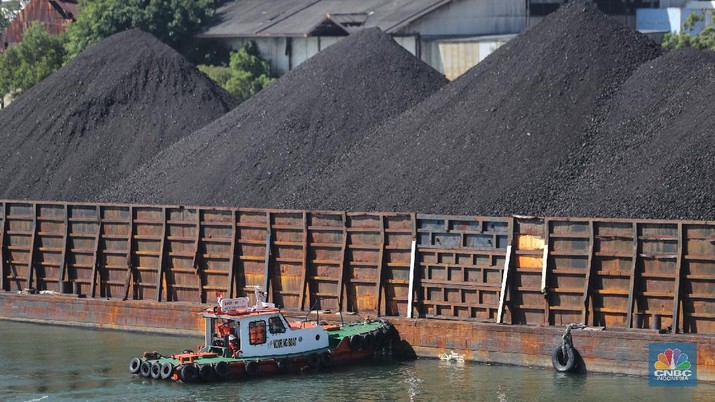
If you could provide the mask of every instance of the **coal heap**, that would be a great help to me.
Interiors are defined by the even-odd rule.
[[[293,193],[335,159],[346,153],[353,143],[361,139],[361,133],[400,113],[424,99],[448,82],[443,76],[405,50],[378,29],[366,29],[347,37],[303,63],[273,84],[226,115],[176,144],[111,191],[104,194],[101,200],[263,207],[276,206],[273,199]]]
[[[715,219],[715,139],[712,135],[715,119],[711,109],[715,101],[715,53],[682,48],[643,65],[626,81],[613,104],[602,128],[594,138],[593,145],[586,169],[574,186],[561,196],[552,213],[559,215],[708,220]]]
[[[233,97],[215,84],[180,55],[150,35],[137,29],[117,34],[89,48],[65,66],[23,94],[0,114],[0,196],[7,198],[80,201],[89,200],[114,181],[132,171],[159,151],[229,111],[237,104]]]
[[[495,215],[516,214],[541,214],[553,201],[554,197],[580,175],[584,162],[580,149],[588,144],[607,102],[627,78],[643,63],[659,56],[662,50],[649,39],[586,5],[571,2],[545,18],[540,24],[510,41],[462,76],[423,102],[369,134],[344,157],[324,170],[293,195],[286,195],[281,207],[318,209],[381,210]]]

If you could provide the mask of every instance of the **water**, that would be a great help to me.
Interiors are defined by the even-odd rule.
[[[637,400],[652,401],[715,400],[715,384],[702,384],[689,388],[649,388],[647,378],[596,374],[580,375],[562,375],[551,370],[448,362],[426,359],[403,361],[380,359],[359,366],[327,372],[279,376],[238,382],[203,384],[185,384],[137,378],[128,373],[128,361],[148,349],[168,354],[201,344],[202,338],[178,337],[0,321],[0,401],[52,401],[56,400],[197,401],[233,400],[262,401],[368,401],[377,400],[400,401],[576,401],[587,400],[615,402]]]

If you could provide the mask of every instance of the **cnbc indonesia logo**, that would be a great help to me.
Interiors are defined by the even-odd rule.
[[[653,365],[655,370],[652,372],[653,378],[657,381],[677,382],[682,381],[690,381],[694,373],[691,369],[692,365],[687,354],[682,352],[679,348],[672,349],[668,348],[657,355],[657,360]]]

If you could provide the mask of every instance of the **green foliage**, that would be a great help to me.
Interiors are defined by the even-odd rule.
[[[80,10],[79,15],[68,31],[69,39],[67,50],[72,55],[76,55],[89,46],[113,34],[129,29],[138,28],[150,33],[169,45],[176,48],[184,41],[190,41],[192,36],[206,23],[213,14],[219,0],[80,0],[79,6]]]
[[[715,27],[711,25],[706,26],[701,32],[696,35],[691,34],[697,23],[704,21],[704,17],[696,13],[690,13],[683,24],[683,28],[679,34],[665,34],[662,46],[671,49],[686,47],[691,47],[703,50],[708,49],[715,50]]]
[[[224,87],[225,89],[239,97],[240,101],[244,101],[271,84],[275,81],[270,72],[270,66],[268,62],[260,57],[255,43],[252,42],[236,52],[231,52],[230,59],[229,68],[232,74]]]
[[[0,4],[0,31],[4,30],[10,23],[19,12],[21,9],[20,1],[2,1]]]
[[[24,32],[22,41],[4,52],[0,58],[0,97],[21,92],[28,89],[61,67],[65,56],[64,45],[64,36],[53,36],[48,33],[41,22],[35,22]]]
[[[222,66],[202,65],[198,65],[198,69],[204,73],[221,87],[225,88],[228,81],[232,75],[232,70],[228,67]]]

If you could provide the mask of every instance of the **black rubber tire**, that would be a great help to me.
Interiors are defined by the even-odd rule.
[[[147,361],[143,361],[141,365],[140,371],[140,375],[143,377],[150,377],[151,375],[151,363]]]
[[[150,374],[152,378],[156,379],[160,379],[161,377],[161,366],[162,365],[157,362],[153,362],[151,365]]]
[[[306,357],[306,361],[307,365],[311,368],[316,369],[320,368],[320,356],[316,353],[312,353],[307,356]]]
[[[255,361],[250,361],[246,363],[245,367],[245,371],[248,376],[257,376],[259,373],[259,366],[257,362]]]
[[[327,352],[322,352],[319,357],[320,357],[320,367],[323,368],[327,368],[331,366],[332,362],[332,355],[330,352],[326,351]]]
[[[363,347],[363,338],[361,335],[357,334],[352,336],[351,335],[349,342],[350,348],[355,351],[360,351]]]
[[[168,379],[172,376],[174,371],[174,367],[172,363],[167,362],[161,365],[160,374],[162,379]]]
[[[552,354],[552,362],[554,369],[558,372],[572,372],[576,367],[576,362],[574,350],[571,345],[565,344],[566,356],[564,356],[564,352],[561,345],[557,346],[554,350]]]
[[[200,378],[204,381],[210,381],[214,379],[216,375],[215,371],[213,366],[209,364],[207,364],[199,366],[199,374]]]
[[[136,357],[130,361],[129,365],[129,369],[132,374],[138,374],[140,371],[142,363],[141,359],[140,359]]]
[[[288,359],[282,358],[276,360],[276,365],[278,369],[280,372],[284,372],[288,371],[288,367],[289,363]]]
[[[188,364],[183,366],[181,370],[180,377],[183,382],[188,383],[196,382],[199,377],[199,371],[196,366],[192,364]]]
[[[363,347],[364,349],[368,349],[372,348],[375,343],[375,335],[371,333],[369,333],[364,336],[363,341]]]
[[[228,376],[230,372],[229,366],[227,362],[226,361],[222,361],[217,363],[214,365],[214,370],[217,376],[221,378],[224,378]]]
[[[181,353],[185,354],[189,354],[193,353],[193,350],[189,349],[186,349]]]

